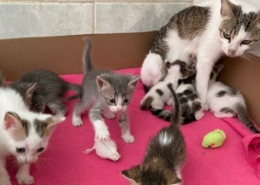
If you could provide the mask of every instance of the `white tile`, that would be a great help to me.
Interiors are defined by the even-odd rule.
[[[14,3],[8,4],[4,3],[0,3],[0,28],[0,39],[7,38],[30,37],[48,36],[69,35],[81,34],[92,33],[93,29],[93,4],[87,3]]]
[[[95,6],[95,33],[117,33],[138,32],[142,32],[146,31],[159,30],[163,25],[167,23],[174,14],[187,7],[191,5],[187,3],[183,4],[171,3],[138,3],[134,4],[130,3],[130,4],[124,3],[126,4],[114,3],[97,3]]]

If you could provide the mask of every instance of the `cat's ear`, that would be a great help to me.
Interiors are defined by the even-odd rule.
[[[4,127],[7,131],[8,130],[16,129],[22,126],[20,117],[19,116],[19,115],[13,112],[6,112],[5,116],[4,117]]]
[[[141,169],[140,165],[136,165],[138,166],[135,166],[127,170],[123,170],[121,173],[124,177],[128,179],[129,181],[136,182],[136,183],[140,181],[141,173]]]
[[[172,182],[171,181],[169,185],[171,185],[182,184],[182,180],[178,178],[174,179]]]
[[[57,124],[58,124],[65,120],[66,118],[64,116],[60,116],[58,115],[56,116],[52,116],[46,119],[46,121],[48,124],[46,128],[46,130],[50,133],[56,128]]]
[[[102,90],[110,87],[112,85],[100,76],[97,76],[96,78],[96,82],[99,90]]]
[[[31,104],[33,93],[37,84],[38,83],[28,83],[24,84],[27,86],[26,90],[27,88],[24,99],[26,103],[26,104],[30,106]]]
[[[255,21],[256,24],[258,29],[260,29],[260,10]]]
[[[222,17],[226,18],[230,18],[234,17],[233,10],[232,12],[232,7],[230,6],[232,6],[230,2],[228,1],[230,0],[221,0],[221,9],[220,14],[221,12]]]
[[[128,84],[128,86],[134,88],[135,88],[140,78],[140,76],[134,76],[134,78],[133,76],[131,80]]]

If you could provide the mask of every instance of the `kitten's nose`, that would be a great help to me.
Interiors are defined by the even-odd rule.
[[[120,112],[122,111],[122,107],[117,107],[117,111]]]
[[[231,49],[229,49],[228,52],[228,56],[234,56],[236,51]]]

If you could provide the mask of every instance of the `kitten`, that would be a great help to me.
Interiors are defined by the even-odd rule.
[[[212,72],[211,73],[210,78],[209,87],[206,99],[208,107],[212,113],[214,113],[215,116],[219,118],[226,117],[232,117],[237,116],[241,122],[247,126],[251,131],[255,133],[259,133],[259,131],[255,128],[253,123],[250,121],[246,106],[246,104],[242,94],[238,91],[218,81],[215,80],[218,75],[222,70],[224,66],[225,65],[221,64],[219,65],[215,65]]]
[[[180,108],[177,97],[173,89],[172,83],[167,85],[171,92],[175,102],[175,107],[172,111],[171,119],[171,123],[169,127],[162,128],[150,141],[147,148],[146,154],[142,163],[127,170],[121,171],[122,175],[128,179],[132,185],[167,185],[182,184],[181,176],[180,172],[181,168],[185,161],[186,155],[186,145],[182,134],[180,130]]]
[[[153,86],[141,101],[140,107],[142,110],[147,109],[149,109],[152,113],[153,114],[159,118],[169,121],[170,119],[170,112],[167,110],[163,109],[165,103],[170,104],[171,100],[172,100],[171,96],[171,92],[167,86],[168,82],[173,84],[173,88],[176,89],[178,84],[178,80],[184,78],[185,78],[193,73],[194,72],[187,67],[189,67],[185,62],[178,60],[177,60],[172,63],[168,62],[166,62],[166,66],[168,70],[168,73],[164,79]]]
[[[19,80],[11,84],[10,83],[10,87],[14,89],[18,92],[24,97],[24,93],[31,88],[35,88],[32,97],[31,102],[26,102],[32,111],[39,112],[44,112],[46,107],[46,106],[51,110],[53,114],[62,116],[66,114],[67,110],[66,106],[62,103],[64,95],[67,91],[72,90],[76,91],[78,94],[67,99],[70,100],[81,96],[82,90],[81,86],[76,84],[70,83],[65,81],[53,72],[47,70],[41,69],[37,69],[35,70],[31,70],[22,75]]]
[[[161,28],[154,40],[150,50],[143,63],[141,71],[141,77],[142,81],[145,85],[150,87],[157,83],[164,75],[161,71],[163,71],[161,63],[164,61],[173,61],[177,59],[188,62],[189,63],[195,55],[198,59],[197,66],[196,87],[204,109],[210,73],[214,64],[215,64],[222,55],[226,55],[230,57],[235,57],[243,55],[248,50],[253,47],[260,37],[260,13],[254,8],[244,3],[242,6],[240,2],[232,3],[228,0],[215,0],[201,6],[192,6],[185,9],[173,16],[167,24]]]
[[[193,121],[200,120],[204,115],[202,107],[201,101],[198,96],[198,94],[195,88],[195,84],[196,72],[194,72],[194,74],[184,79],[180,79],[178,82],[178,86],[176,90],[177,95],[180,103],[182,115],[182,120],[183,120],[182,124],[186,124],[191,122]]]
[[[83,89],[83,93],[82,97],[79,102],[75,105],[73,115],[72,124],[75,126],[79,126],[83,124],[83,123],[80,117],[82,112],[87,109],[93,104],[93,105],[89,111],[89,117],[94,127],[95,133],[95,138],[102,140],[110,140],[110,135],[107,127],[101,115],[102,114],[109,119],[114,119],[116,112],[118,116],[118,121],[121,128],[121,136],[124,141],[128,143],[134,142],[134,136],[130,134],[129,122],[128,124],[127,106],[130,102],[136,86],[140,77],[139,76],[116,74],[109,70],[97,70],[93,69],[90,58],[91,42],[89,39],[86,39],[87,45],[85,52],[84,64],[85,66],[85,73],[84,78],[82,84]]]
[[[20,95],[16,91],[11,88],[7,87],[0,87],[0,99],[1,97],[0,105],[1,109],[0,110],[0,185],[11,185],[10,178],[5,168],[5,161],[7,156],[12,155],[16,158],[19,165],[19,169],[16,178],[19,184],[34,184],[34,179],[29,173],[29,169],[31,164],[37,162],[38,156],[46,150],[48,145],[48,141],[57,124],[65,120],[65,117],[51,116],[53,115],[35,113],[28,110],[27,106]]]

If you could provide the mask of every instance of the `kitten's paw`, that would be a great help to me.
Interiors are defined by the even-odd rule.
[[[173,103],[172,99],[170,99],[165,103],[170,106],[174,104]]]
[[[127,143],[133,143],[135,140],[134,136],[130,134],[126,134],[121,136],[123,140]]]
[[[9,177],[6,177],[0,176],[0,185],[12,185],[10,179],[9,181]]]
[[[115,114],[111,112],[105,111],[101,113],[108,119],[114,119],[115,118]]]
[[[81,119],[82,118],[74,117],[73,116],[72,124],[73,126],[78,127],[82,125],[83,125],[83,123]]]
[[[111,140],[110,139],[110,135],[107,129],[104,129],[100,130],[96,130],[96,135],[95,136],[98,140],[103,141]]]
[[[199,120],[204,116],[204,112],[200,111],[198,112],[196,112],[195,115],[195,119],[198,120]]]
[[[29,175],[21,174],[18,173],[16,176],[16,178],[19,184],[34,184],[34,178],[28,174]]]

